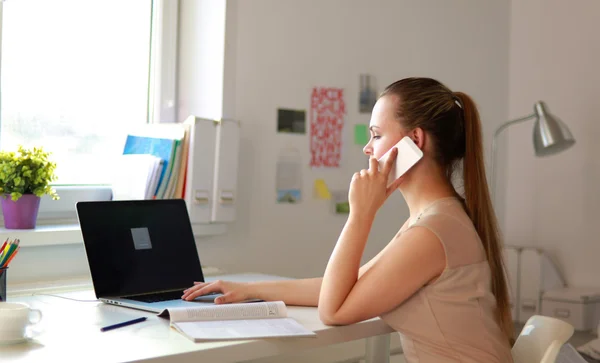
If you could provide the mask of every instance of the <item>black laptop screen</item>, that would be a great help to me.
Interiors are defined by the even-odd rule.
[[[114,297],[176,289],[184,289],[192,286],[194,281],[204,281],[201,267],[185,202],[180,199],[164,200],[81,202],[77,203],[77,211],[95,291],[97,297]]]

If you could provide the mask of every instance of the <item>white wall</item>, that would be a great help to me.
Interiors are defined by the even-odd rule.
[[[447,0],[328,0],[269,0],[229,1],[228,5],[225,53],[223,116],[241,119],[242,129],[238,219],[224,236],[198,239],[202,264],[221,267],[231,272],[250,270],[301,277],[321,275],[345,219],[330,213],[328,202],[312,200],[312,181],[323,176],[331,187],[347,188],[352,173],[367,165],[360,147],[353,145],[352,125],[356,123],[368,123],[368,115],[357,113],[359,74],[365,72],[374,75],[379,91],[391,81],[410,76],[427,76],[438,78],[453,89],[470,93],[479,104],[484,124],[485,146],[489,150],[491,131],[507,118],[508,72],[509,1]],[[308,165],[309,137],[276,134],[276,107],[307,108],[312,86],[331,86],[345,88],[348,112],[344,132],[343,172],[336,170],[313,171],[307,166],[304,171],[304,201],[298,205],[275,205],[275,158],[280,146],[291,145],[301,150]],[[19,283],[89,275],[83,246],[24,248],[11,267],[10,283]],[[193,70],[198,64],[181,66],[179,80],[179,116],[184,119],[189,112],[208,109],[207,116],[218,114],[219,95],[211,94],[209,87],[200,87],[189,82],[206,80],[206,70]],[[370,258],[388,242],[409,214],[398,192],[381,210],[374,225],[365,258]],[[185,57],[192,56],[197,45],[204,35],[190,33],[210,26],[200,20],[208,4],[217,0],[182,0],[180,46]]]
[[[600,255],[600,241],[597,231],[600,212],[600,147],[597,138],[600,134],[600,40],[600,2],[596,0],[520,0],[511,2],[509,114],[512,119],[532,112],[533,102],[545,99],[551,111],[567,124],[576,139],[576,146],[565,152],[542,160],[533,156],[532,135],[533,122],[515,126],[508,130],[508,171],[506,175],[506,223],[504,228],[507,242],[517,245],[531,245],[543,248],[552,254],[570,284],[599,286],[600,264],[596,263]]]
[[[328,202],[312,199],[312,182],[317,178],[324,177],[331,188],[347,188],[352,173],[367,165],[360,146],[353,145],[352,132],[354,123],[368,123],[370,116],[357,113],[359,74],[365,72],[375,75],[378,90],[397,79],[410,76],[430,76],[440,80],[452,88],[472,94],[480,107],[484,124],[486,149],[489,148],[492,129],[507,118],[508,72],[508,1],[386,1],[332,0],[328,1],[255,0],[251,1],[231,1],[228,7],[228,39],[235,42],[235,68],[225,69],[225,73],[235,72],[235,115],[242,123],[238,219],[226,235],[199,240],[198,244],[203,264],[219,266],[233,272],[249,270],[303,277],[321,275],[346,218],[332,215]],[[309,136],[276,134],[276,109],[280,107],[308,109],[312,86],[344,87],[348,112],[345,119],[342,169],[314,170],[309,169]],[[278,150],[284,146],[292,146],[302,151],[306,166],[303,172],[304,199],[300,205],[279,205],[275,203],[275,165]],[[409,214],[398,192],[378,214],[365,255],[371,257],[386,244]],[[183,99],[193,102],[194,96],[182,94]],[[236,18],[234,27],[229,21]]]

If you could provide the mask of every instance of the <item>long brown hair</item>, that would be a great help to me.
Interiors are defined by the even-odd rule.
[[[477,231],[485,249],[492,276],[491,287],[497,302],[498,321],[509,341],[513,342],[514,330],[510,308],[509,295],[502,254],[502,248],[496,216],[493,209],[486,177],[483,152],[480,116],[474,101],[466,93],[454,92],[438,81],[430,78],[406,78],[393,83],[386,88],[380,96],[394,95],[399,98],[396,115],[406,129],[411,130],[417,128],[423,129],[432,139],[435,159],[445,170],[449,181],[459,163],[463,161],[464,196],[464,205]]]

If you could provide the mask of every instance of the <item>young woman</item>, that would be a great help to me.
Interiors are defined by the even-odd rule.
[[[438,81],[427,78],[406,78],[389,85],[379,98],[373,110],[370,125],[371,139],[363,150],[370,158],[369,169],[355,173],[351,181],[349,194],[350,214],[330,258],[323,277],[311,279],[247,283],[227,282],[199,283],[185,291],[183,298],[188,300],[210,292],[224,293],[215,303],[229,303],[251,298],[267,300],[282,300],[289,305],[318,306],[320,317],[325,324],[335,325],[350,324],[379,316],[401,334],[403,350],[408,362],[470,362],[503,363],[512,362],[511,351],[513,328],[496,219],[491,204],[484,168],[481,129],[478,111],[472,99],[464,93],[452,91]],[[360,262],[375,215],[386,199],[396,188],[400,190],[409,208],[410,217],[384,249],[361,268]],[[376,161],[405,136],[409,136],[423,152],[423,158],[391,185],[387,185],[388,175],[397,153],[396,148],[380,172]],[[464,198],[455,190],[452,181],[455,169],[462,162]]]

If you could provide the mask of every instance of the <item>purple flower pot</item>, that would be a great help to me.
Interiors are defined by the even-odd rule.
[[[1,202],[4,219],[4,224],[6,229],[31,229],[35,228],[40,202],[40,197],[33,194],[23,194],[17,201],[13,201],[9,195],[5,195],[1,197]]]

